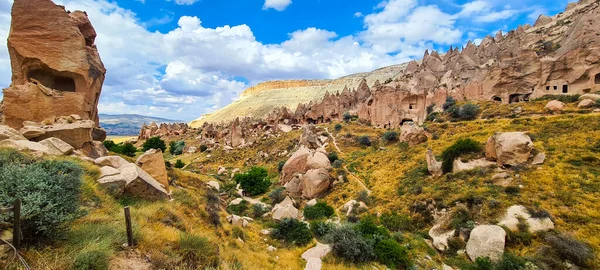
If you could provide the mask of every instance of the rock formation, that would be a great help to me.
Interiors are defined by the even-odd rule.
[[[504,252],[506,237],[506,233],[502,227],[494,225],[478,225],[472,230],[466,247],[466,251],[470,259],[473,261],[480,257],[488,257],[493,261],[497,261],[501,259]]]
[[[150,200],[161,200],[169,198],[168,192],[163,185],[156,180],[149,174],[136,165],[127,161],[121,157],[115,156],[107,156],[99,158],[94,161],[97,166],[101,167],[101,174],[98,180],[100,185],[114,195],[119,195],[123,193],[127,193],[134,196]]]
[[[271,212],[272,214],[272,218],[275,220],[281,220],[287,218],[297,219],[298,218],[299,210],[294,206],[294,202],[290,197],[286,197],[283,201],[279,203],[274,206]]]
[[[502,219],[497,225],[504,226],[513,231],[519,230],[518,226],[521,219],[527,224],[529,233],[533,233],[541,231],[548,231],[554,229],[554,223],[549,216],[539,217],[533,217],[525,207],[520,205],[513,205],[507,209],[506,215]]]
[[[156,123],[152,123],[149,125],[143,125],[139,134],[138,137],[139,140],[144,140],[148,139],[152,137],[158,136],[160,137],[165,136],[182,135],[188,132],[189,126],[185,123],[171,123],[173,124],[162,123],[158,126]]]
[[[522,132],[507,132],[505,133],[497,133],[489,138],[486,144],[486,156],[488,159],[497,161],[498,165],[508,165],[513,166],[525,163],[530,158],[531,152],[533,149],[533,143],[528,135]]]
[[[8,42],[8,49],[11,61],[12,73],[12,82],[9,88],[4,89],[3,120],[5,124],[16,129],[23,127],[23,121],[42,122],[50,117],[77,115],[84,120],[91,120],[94,128],[98,126],[97,107],[106,70],[101,61],[94,42],[96,34],[85,12],[78,11],[70,12],[48,0],[15,0],[12,9],[12,19]]]
[[[169,180],[167,171],[164,160],[162,151],[159,149],[150,149],[144,153],[144,154],[137,158],[136,163],[139,167],[145,171],[150,175],[162,185],[164,186],[167,191],[169,191]]]

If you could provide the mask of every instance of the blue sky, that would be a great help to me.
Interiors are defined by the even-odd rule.
[[[442,0],[438,1],[426,0],[136,0],[54,0],[69,10],[86,10],[98,33],[96,42],[102,59],[108,70],[99,108],[101,113],[132,113],[184,120],[191,120],[222,107],[235,100],[243,89],[262,81],[276,79],[298,79],[335,78],[353,73],[369,71],[384,66],[402,63],[422,56],[425,49],[434,49],[444,53],[450,46],[462,46],[469,40],[479,41],[484,37],[500,30],[507,31],[525,23],[532,24],[540,14],[553,15],[564,10],[568,0]],[[0,0],[0,35],[7,36],[10,23],[10,7],[12,0]],[[0,86],[5,87],[10,84],[10,67],[8,54],[5,49],[0,51]]]

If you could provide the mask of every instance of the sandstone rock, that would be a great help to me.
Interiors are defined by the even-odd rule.
[[[466,251],[470,259],[473,261],[480,257],[488,257],[493,261],[498,261],[503,256],[505,245],[506,232],[500,226],[492,225],[478,225],[472,230],[466,247]]]
[[[519,222],[519,219],[523,219],[527,224],[529,228],[529,232],[533,233],[541,231],[548,231],[554,229],[554,224],[551,218],[547,217],[541,218],[533,218],[526,208],[520,205],[513,205],[507,209],[507,213],[497,225],[504,226],[513,231],[519,230],[518,226]]]
[[[285,218],[290,218],[297,219],[299,213],[298,209],[294,207],[294,203],[292,199],[290,197],[286,197],[283,201],[278,204],[276,204],[273,208],[271,212],[274,220],[281,220]]]
[[[402,125],[400,139],[401,141],[409,143],[410,147],[427,141],[427,136],[425,131],[424,128],[420,127],[415,124],[410,123],[406,123]]]
[[[2,125],[0,125],[0,141],[8,139],[17,140],[27,140],[21,133],[8,126]]]
[[[299,188],[302,190],[302,197],[307,198],[314,198],[321,195],[329,189],[331,182],[328,171],[323,168],[318,169],[313,169],[308,171],[302,176]]]
[[[461,159],[456,159],[453,164],[453,173],[464,171],[472,170],[477,168],[481,168],[488,167],[496,165],[496,163],[494,162],[487,161],[487,160],[483,158],[481,159],[471,160],[465,163],[460,160]]]
[[[19,130],[19,131],[25,138],[30,139],[38,137],[45,135],[46,131],[41,127],[31,126],[24,126],[24,127]]]
[[[306,203],[306,206],[313,206],[317,204],[317,200],[316,199],[312,199]]]
[[[227,173],[227,169],[224,167],[219,166],[217,173],[218,175],[222,175]]]
[[[283,166],[281,174],[280,182],[292,196],[301,196],[307,199],[312,199],[320,195],[328,189],[332,182],[327,171],[332,167],[327,155],[319,151],[311,150],[304,146],[301,146],[288,160]]]
[[[108,151],[102,142],[96,141],[92,141],[94,142],[89,142],[84,144],[82,148],[78,150],[81,154],[85,156],[90,158],[95,159],[106,156],[108,155]]]
[[[552,18],[548,16],[544,15],[540,15],[536,21],[534,25],[534,27],[539,27],[547,24],[551,22],[552,22]]]
[[[130,164],[129,162],[121,157],[117,156],[108,156],[104,157],[100,157],[94,161],[96,165],[101,166],[109,166],[114,168],[119,169],[124,166]]]
[[[227,221],[234,226],[245,227],[247,227],[252,220],[251,218],[246,217],[242,217],[235,215],[230,215],[226,217]]]
[[[508,165],[513,166],[525,163],[529,158],[534,145],[530,137],[522,132],[507,132],[505,133],[496,133],[488,139],[486,146],[486,157],[491,160],[496,160],[499,165]]]
[[[427,152],[426,153],[426,159],[428,170],[432,176],[440,176],[443,174],[442,167],[442,162],[438,162],[435,157],[431,148],[428,148]]]
[[[21,151],[31,151],[37,153],[41,155],[45,154],[50,155],[59,155],[59,153],[54,152],[46,146],[39,143],[25,140],[20,140],[6,139],[1,141],[0,142],[0,148],[12,148]]]
[[[163,156],[162,150],[158,149],[150,149],[143,154],[137,158],[136,163],[140,168],[146,172],[162,185],[164,186],[167,191],[169,191],[169,180],[168,175]]]
[[[237,198],[233,200],[229,203],[229,206],[236,205],[242,204],[241,203],[245,200],[242,198]]]
[[[589,99],[585,99],[579,102],[577,107],[580,108],[587,108],[594,107],[596,105],[596,101]]]
[[[321,259],[325,257],[331,250],[331,246],[326,244],[322,244],[317,242],[316,246],[305,251],[301,256],[307,263],[304,270],[320,270],[322,267],[322,263]]]
[[[218,182],[214,181],[209,181],[207,184],[208,186],[216,191],[220,191],[220,184]]]
[[[276,250],[277,249],[273,246],[271,245],[270,244],[267,248],[268,251],[272,251],[271,252]]]
[[[448,247],[448,239],[453,236],[454,236],[455,232],[455,230],[449,230],[447,231],[442,229],[441,225],[437,224],[430,229],[428,234],[432,238],[434,247],[441,251],[445,251]]]
[[[57,154],[58,155],[70,155],[74,150],[74,148],[70,145],[63,141],[57,138],[48,138],[39,142],[40,144],[45,146],[49,148],[52,152]]]
[[[102,128],[93,128],[92,131],[92,139],[95,141],[102,141],[106,140],[107,136],[107,131]]]
[[[539,165],[543,164],[546,158],[546,157],[545,153],[539,153],[533,158],[532,163],[532,165]]]
[[[500,173],[492,176],[492,182],[494,185],[501,186],[505,187],[510,186],[513,180],[508,173],[504,172],[505,173]]]
[[[352,214],[354,212],[360,212],[368,209],[367,205],[363,202],[358,202],[355,200],[350,200],[343,205],[342,210],[345,211],[347,216]]]
[[[549,102],[548,102],[545,107],[546,110],[555,112],[557,111],[561,111],[563,108],[565,104],[564,103],[557,100],[553,100]]]
[[[312,125],[308,125],[304,127],[303,132],[300,139],[300,145],[302,145],[310,149],[317,149],[321,147],[322,145],[318,139],[318,135],[316,133],[316,126]]]
[[[83,119],[90,120],[97,125],[98,121],[97,108],[105,71],[94,42],[93,28],[84,12],[67,13],[64,8],[46,0],[16,0],[13,5],[11,25],[8,40],[8,49],[11,60],[12,72],[12,82],[10,87],[4,90],[4,98],[3,111],[6,124],[14,128],[21,128],[23,121],[31,121],[40,122],[51,116],[69,116],[73,114],[80,115]],[[58,137],[78,149],[82,145],[74,145],[67,139],[60,136],[51,135],[50,137]]]
[[[590,99],[595,101],[599,101],[600,99],[600,94],[584,94],[580,96],[579,99],[580,100]]]
[[[127,183],[125,187],[125,192],[138,197],[149,200],[163,200],[169,198],[168,192],[163,185],[162,185],[151,176],[140,168],[134,164],[129,164],[123,166],[119,168],[121,175],[126,179]]]
[[[60,124],[55,124],[44,127],[45,132],[43,135],[34,137],[33,140],[39,141],[47,138],[54,137],[58,138],[64,141],[72,146],[76,149],[81,149],[85,144],[93,141],[91,133],[95,125],[93,121],[89,120],[85,120],[72,123]]]
[[[112,167],[108,166],[104,166],[99,169],[101,173],[98,182],[103,189],[107,190],[110,194],[114,196],[118,196],[124,193],[127,182],[124,176],[122,176],[120,171]]]

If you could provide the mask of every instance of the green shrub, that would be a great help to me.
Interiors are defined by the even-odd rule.
[[[252,196],[260,195],[266,192],[271,184],[270,180],[268,178],[268,173],[266,169],[259,167],[253,167],[247,172],[243,174],[236,174],[234,177],[235,182],[240,184],[241,188]]]
[[[378,242],[374,247],[374,253],[378,261],[392,269],[406,269],[410,266],[410,262],[407,249],[399,244],[395,241],[391,239],[387,239]]]
[[[252,204],[251,212],[251,216],[254,218],[258,218],[262,217],[265,213],[269,212],[269,207],[266,205],[261,203],[257,203],[253,205]]]
[[[385,239],[390,237],[389,231],[385,228],[376,224],[377,218],[374,216],[368,215],[361,218],[359,223],[356,226],[356,230],[361,233],[361,235],[369,239],[374,238],[381,239],[381,238]]]
[[[472,229],[471,227],[472,217],[469,211],[466,207],[462,206],[464,207],[457,207],[452,213],[451,219],[449,224],[451,229],[459,230],[463,228]]]
[[[345,112],[343,115],[343,119],[345,122],[349,122],[355,117],[353,116],[349,113],[349,112]]]
[[[386,131],[382,136],[383,140],[389,143],[389,142],[393,142],[397,141],[399,137],[397,132],[393,131]]]
[[[477,142],[469,138],[467,139],[463,139],[459,140],[451,146],[446,149],[442,152],[442,168],[444,173],[452,172],[453,168],[453,164],[454,160],[458,158],[462,155],[470,153],[476,153],[481,151],[482,149],[481,145]]]
[[[73,264],[73,269],[78,270],[105,270],[109,269],[109,260],[110,256],[105,251],[95,250],[91,250],[89,251],[85,251],[78,254],[75,258]]]
[[[285,199],[286,195],[286,189],[283,187],[278,187],[270,191],[268,195],[269,199],[273,205],[274,205],[280,202]]]
[[[545,95],[541,97],[535,99],[532,101],[541,101],[552,100],[556,100],[560,101],[564,103],[571,103],[578,102],[580,97],[580,95],[576,94],[574,95]]]
[[[165,142],[159,137],[157,136],[149,138],[143,145],[143,150],[144,152],[149,150],[152,149],[159,149],[163,151],[164,153],[166,150],[166,146]]]
[[[110,151],[115,153],[122,154],[127,156],[134,157],[138,149],[132,144],[130,143],[122,143],[116,144],[111,140],[107,140],[103,142],[104,146]]]
[[[366,146],[371,146],[371,142],[372,143],[369,137],[367,136],[361,136],[357,138],[357,142],[361,145]]]
[[[188,267],[195,269],[203,269],[207,267],[215,267],[218,263],[218,250],[213,244],[209,242],[207,238],[202,237],[186,233],[181,233],[176,252],[181,256],[181,262]]]
[[[350,225],[344,225],[335,228],[325,237],[327,242],[331,244],[332,254],[337,257],[353,263],[360,263],[372,261],[375,257],[373,246],[373,240],[364,238],[363,236]]]
[[[328,158],[331,163],[332,163],[338,160],[339,158],[337,153],[335,152],[331,152],[328,154]]]
[[[109,151],[113,151],[114,152],[112,149],[118,145],[113,141],[111,140],[105,140],[104,142],[103,140],[103,144]]]
[[[322,202],[318,202],[313,206],[306,206],[303,211],[304,217],[309,220],[312,220],[324,218],[328,218],[334,215],[336,213],[335,212],[334,208],[326,203],[321,201]]]
[[[446,111],[450,108],[456,105],[456,101],[455,99],[451,97],[447,97],[445,102],[442,107],[444,111]]]
[[[185,146],[185,142],[183,141],[171,141],[169,144],[169,152],[173,155],[180,155],[183,153]]]
[[[228,205],[227,207],[227,211],[231,213],[236,215],[243,216],[246,212],[247,211],[249,206],[247,201],[243,200],[238,204],[236,205]]]
[[[509,186],[505,188],[505,193],[509,195],[514,196],[518,195],[520,192],[520,188],[517,186]]]
[[[593,250],[589,245],[569,236],[564,235],[560,234],[549,234],[545,236],[546,242],[550,245],[559,257],[564,260],[567,260],[574,264],[578,266],[587,268],[591,267],[591,263],[597,258]]]
[[[281,173],[286,162],[287,161],[280,161],[278,164],[278,172]]]
[[[446,113],[452,117],[452,118],[456,119],[460,118],[460,110],[461,110],[460,106],[456,105],[454,105],[450,107],[446,110]]]
[[[204,151],[208,150],[208,146],[203,144],[200,146],[200,152],[206,152]]]
[[[466,244],[460,237],[449,237],[447,241],[447,248],[444,252],[444,254],[451,256],[453,256],[457,255],[458,250],[463,249],[465,248]]]
[[[427,106],[426,111],[427,115],[428,115],[432,114],[435,108],[435,104],[429,104],[431,105]]]
[[[184,168],[186,164],[181,160],[179,159],[177,159],[175,165],[174,163],[174,167],[179,169]]]
[[[496,263],[495,264],[494,270],[518,270],[522,269],[524,270],[526,265],[526,261],[524,259],[510,253],[505,253],[502,258],[501,260]]]
[[[493,264],[491,260],[487,257],[480,257],[476,259],[474,263],[465,268],[467,270],[492,270],[493,268]]]
[[[339,159],[337,161],[336,159],[333,163],[332,161],[332,167],[335,168],[341,168],[343,163],[343,161]]]
[[[342,125],[338,123],[339,124],[336,124],[334,128],[336,132],[337,130],[337,132],[341,131],[342,127]]]
[[[389,212],[381,215],[380,220],[383,226],[389,230],[394,232],[405,231],[410,231],[414,228],[412,225],[413,221],[410,217],[405,215],[401,215],[395,212]]]
[[[272,238],[284,240],[286,243],[293,244],[299,246],[304,246],[312,241],[312,234],[308,227],[305,223],[295,219],[287,218],[276,224],[276,225],[271,234]]]
[[[79,165],[69,161],[48,160],[36,162],[15,151],[0,152],[0,205],[4,207],[12,205],[17,198],[22,199],[22,230],[25,243],[32,243],[55,239],[64,233],[68,223],[74,220],[78,214],[79,208],[79,198],[81,181],[84,171]],[[12,214],[4,214],[0,217],[3,222],[12,222]]]
[[[333,230],[334,226],[333,224],[322,220],[318,220],[310,222],[310,229],[314,236],[318,238],[324,237],[328,234]]]
[[[246,236],[245,232],[240,228],[236,226],[234,226],[232,230],[232,237],[236,239],[238,238],[242,240],[245,240]]]
[[[462,120],[472,120],[476,119],[480,111],[480,109],[478,105],[470,103],[468,103],[463,106],[460,109],[458,115],[459,113],[459,118]]]

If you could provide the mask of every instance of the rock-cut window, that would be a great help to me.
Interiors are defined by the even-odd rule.
[[[71,78],[66,76],[54,75],[53,72],[41,69],[36,69],[38,70],[33,70],[28,73],[28,80],[31,82],[37,83],[49,88],[60,91],[72,92],[76,92],[76,88],[74,80]]]
[[[600,84],[600,73],[598,73],[597,75],[596,73],[595,80],[595,84]]]

